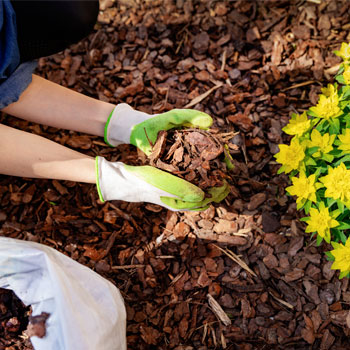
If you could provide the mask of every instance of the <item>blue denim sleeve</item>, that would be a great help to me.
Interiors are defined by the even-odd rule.
[[[17,42],[16,16],[12,6],[9,0],[0,0],[0,110],[13,102],[17,101],[22,92],[25,90],[31,81],[33,72],[36,66],[36,62],[27,62],[20,65],[20,55]]]
[[[30,61],[32,62],[27,62],[20,65],[18,67],[5,81],[0,84],[0,110],[4,108],[10,104],[17,101],[22,93],[27,87],[30,83],[32,79],[32,74],[37,65],[37,61]]]

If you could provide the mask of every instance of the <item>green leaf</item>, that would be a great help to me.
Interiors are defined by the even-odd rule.
[[[345,230],[350,229],[350,223],[345,222],[341,222],[341,224],[336,227],[338,230]]]
[[[317,235],[316,244],[318,247],[320,245],[323,239],[321,236]]]
[[[308,166],[315,166],[318,164],[310,157],[309,157],[305,160],[305,164]]]
[[[333,160],[334,158],[335,157],[329,154],[323,154],[322,157],[322,159],[329,163],[331,163]]]
[[[339,75],[335,77],[336,81],[337,81],[342,84],[345,84],[345,81],[343,75]]]
[[[331,198],[327,198],[326,201],[328,209],[329,208],[335,203],[336,203],[336,200]]]
[[[284,172],[284,170],[282,166],[277,170],[277,174],[280,174]]]
[[[339,102],[339,105],[340,109],[344,111],[349,105],[349,100],[343,100]]]
[[[343,152],[343,151],[336,148],[335,148],[330,152],[328,153],[330,154],[337,158],[341,156]],[[337,147],[338,146],[342,143],[341,142],[336,140],[334,143]]]
[[[312,204],[313,203],[309,200],[305,203],[304,210],[306,214],[308,214],[311,208]]]
[[[344,211],[344,203],[340,200],[335,201],[337,202],[338,209],[343,213]]]
[[[349,272],[345,271],[343,272],[341,272],[339,276],[339,279],[341,279],[345,277],[349,277]]]
[[[297,170],[292,170],[290,174],[290,178],[295,176],[300,172]]]
[[[341,210],[335,209],[337,210],[334,210],[331,212],[330,213],[332,217],[336,218],[340,216],[343,212],[339,211]]]
[[[328,171],[328,167],[324,166],[321,166],[317,167],[315,172],[314,173],[316,176],[317,179],[321,174],[329,172]]]
[[[233,159],[229,151],[229,148],[227,144],[225,144],[224,147],[224,156],[225,156],[224,160],[226,164],[228,170],[230,170],[234,169]]]
[[[350,155],[348,155],[350,154],[346,155],[338,160],[337,162],[333,164],[333,167],[337,167],[338,166],[342,163],[344,163],[350,161]]]
[[[316,128],[322,135],[322,131],[324,130],[327,130],[328,128],[328,123],[325,123],[327,122],[323,119],[324,120],[321,120],[319,124],[318,124]],[[318,119],[320,119],[319,117]]]
[[[347,128],[350,123],[350,114],[346,114],[343,118],[346,123]]]
[[[311,147],[306,149],[305,154],[310,155],[311,155],[318,151],[319,149],[319,147],[317,146],[313,147]]]
[[[307,116],[308,115],[315,118],[320,119],[318,115],[314,112],[309,109],[307,112]]]
[[[339,134],[340,123],[338,118],[336,118],[331,121],[330,122],[330,133],[333,134]]]
[[[343,231],[339,231],[339,236],[341,237],[339,237],[342,243],[345,244],[347,240],[347,238]]]
[[[345,209],[343,213],[338,217],[337,216],[337,221],[339,222],[343,222],[344,220],[345,219],[350,218],[350,213],[349,209]]]
[[[350,86],[345,86],[341,88],[342,99],[345,100],[350,97]]]
[[[343,62],[340,66],[336,76],[337,76],[343,73],[345,69],[344,63]]]
[[[326,253],[325,251],[325,254],[327,257],[329,261],[334,261],[334,257],[331,252],[327,251]]]

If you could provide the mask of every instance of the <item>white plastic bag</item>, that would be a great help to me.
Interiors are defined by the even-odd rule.
[[[50,315],[46,322],[46,334],[45,338],[32,337],[31,340],[35,350],[126,350],[126,313],[123,299],[118,289],[111,283],[90,269],[49,247],[41,244],[0,237],[0,287],[13,290],[25,305],[31,305],[33,310],[33,317],[47,311]]]

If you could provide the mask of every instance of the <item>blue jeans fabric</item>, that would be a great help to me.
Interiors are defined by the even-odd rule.
[[[37,64],[35,61],[27,62],[20,65],[20,55],[17,40],[16,16],[12,6],[9,0],[0,0],[0,110],[12,103],[17,101],[22,92],[25,90],[32,80],[32,74]]]

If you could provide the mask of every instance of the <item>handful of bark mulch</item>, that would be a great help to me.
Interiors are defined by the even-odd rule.
[[[224,186],[224,181],[229,178],[228,170],[233,168],[232,160],[225,142],[226,138],[231,138],[233,133],[221,134],[215,134],[209,131],[198,129],[186,129],[182,130],[172,129],[168,131],[160,131],[152,152],[148,158],[149,164],[158,168],[164,170],[182,178],[201,188],[205,193],[208,188]]]

